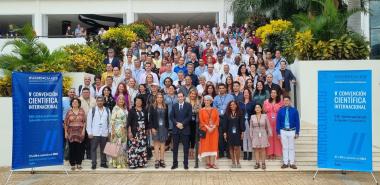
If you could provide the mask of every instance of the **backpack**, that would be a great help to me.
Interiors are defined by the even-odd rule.
[[[107,126],[109,126],[109,120],[110,122],[109,117],[110,115],[109,114],[110,112],[108,108],[106,107],[105,107],[107,114],[108,118],[107,119]],[[95,107],[93,107],[92,110],[92,120],[91,125],[93,122],[95,111]]]

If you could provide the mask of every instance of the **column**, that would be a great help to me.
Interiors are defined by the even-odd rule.
[[[127,15],[127,24],[130,24],[134,22],[135,20],[135,16],[134,12],[128,12]]]
[[[38,13],[35,13],[33,16],[33,26],[37,36],[42,36],[43,32],[43,21],[42,14]]]

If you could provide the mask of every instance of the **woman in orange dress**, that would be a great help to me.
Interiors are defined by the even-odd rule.
[[[272,89],[270,93],[270,98],[264,101],[263,107],[266,114],[269,120],[270,126],[272,130],[272,136],[268,136],[269,143],[269,147],[266,148],[266,153],[269,159],[273,159],[280,158],[282,155],[282,147],[281,140],[276,136],[278,135],[276,131],[277,114],[279,110],[283,105],[283,102],[275,89]]]
[[[219,124],[219,114],[217,109],[212,107],[211,106],[213,99],[211,96],[207,95],[204,97],[204,101],[205,107],[199,110],[199,125],[200,129],[206,133],[204,138],[200,138],[199,154],[199,158],[203,158],[206,157],[206,169],[212,168],[217,169],[217,165],[216,167],[215,162],[217,156],[218,150],[218,146],[219,134],[218,130]]]

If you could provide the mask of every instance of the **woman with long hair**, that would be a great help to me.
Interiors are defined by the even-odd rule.
[[[244,155],[243,160],[252,160],[252,145],[249,133],[250,133],[250,123],[249,123],[251,115],[253,114],[255,102],[253,101],[252,100],[252,94],[250,90],[248,89],[244,89],[243,92],[243,101],[238,103],[242,112],[244,119],[245,129],[246,127],[243,137],[243,147]]]
[[[240,65],[238,69],[238,74],[235,80],[236,81],[237,81],[241,84],[243,84],[240,86],[240,90],[242,90],[244,87],[244,85],[247,79],[251,79],[250,78],[246,65],[245,67],[245,64],[241,65]]]
[[[150,118],[152,126],[152,136],[154,147],[155,167],[156,169],[160,167],[164,168],[166,167],[165,162],[164,153],[165,155],[165,143],[168,138],[169,120],[168,115],[168,109],[164,101],[164,95],[160,93],[158,93],[152,106],[153,108],[150,109]]]
[[[119,98],[118,97],[118,96],[123,95],[125,99],[126,107],[127,105],[127,110],[129,110],[130,104],[130,100],[129,95],[126,84],[122,82],[123,83],[119,83],[119,86],[118,84],[116,92],[114,98],[115,99]]]
[[[145,84],[147,89],[150,94],[151,91],[151,87],[154,82],[154,78],[152,74],[147,74],[146,77]]]
[[[119,95],[116,100],[117,103],[112,112],[111,117],[110,123],[111,127],[111,142],[120,144],[122,146],[126,146],[127,140],[126,133],[125,124],[127,120],[128,112],[127,105],[125,101],[125,97],[123,95]],[[110,160],[110,164],[115,168],[125,168],[127,165],[127,156],[123,149],[121,152],[120,150],[119,156]]]
[[[280,158],[282,155],[282,147],[281,140],[276,136],[278,135],[276,131],[277,118],[277,114],[279,110],[283,105],[283,102],[275,89],[272,89],[270,94],[270,98],[269,99],[264,101],[264,105],[263,106],[264,110],[269,118],[269,122],[272,129],[272,132],[273,136],[269,137],[269,144],[270,146],[266,149],[267,157],[268,155],[270,159]]]
[[[131,108],[134,103],[134,100],[138,93],[138,91],[136,87],[137,87],[136,84],[136,80],[133,78],[131,78],[128,83],[127,86],[127,90],[129,94],[129,98],[131,103],[130,104],[129,110]]]
[[[230,75],[226,77],[226,82],[225,82],[227,89],[227,93],[229,94],[233,92],[233,81],[234,81],[232,77]]]
[[[192,119],[190,123],[191,134],[190,135],[190,146],[189,155],[192,160],[194,157],[194,149],[197,141],[196,140],[196,125],[197,125],[199,121],[197,116],[201,107],[201,102],[198,96],[198,94],[196,90],[192,88],[193,89],[190,89],[188,97],[186,98],[186,102],[190,103],[192,106]]]
[[[264,89],[264,82],[262,81],[258,81],[256,84],[256,88],[254,93],[253,96],[253,100],[257,103],[263,105],[264,101],[269,98],[269,92]]]
[[[242,116],[242,113],[239,107],[237,102],[234,100],[230,102],[229,102],[227,106],[226,112],[223,116],[223,122],[224,120],[223,126],[224,124],[223,135],[224,137],[227,141],[232,162],[232,168],[241,168],[240,159],[240,153],[241,147],[240,142],[242,138],[243,140],[243,133],[245,130],[244,120]]]
[[[111,88],[107,86],[105,86],[102,91],[102,96],[103,96],[105,100],[104,103],[104,105],[107,109],[108,107],[111,112],[116,104],[115,100],[112,96]]]
[[[250,121],[250,138],[252,143],[252,147],[255,153],[255,159],[256,163],[254,167],[256,169],[260,168],[260,160],[261,162],[261,166],[264,171],[266,168],[265,160],[266,156],[266,148],[270,146],[268,138],[272,136],[272,129],[268,119],[267,114],[263,114],[262,104],[256,104],[254,110],[255,114],[251,116]]]

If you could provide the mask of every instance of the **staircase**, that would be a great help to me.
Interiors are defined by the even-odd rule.
[[[317,128],[313,125],[307,125],[302,127],[301,126],[300,137],[296,141],[296,164],[298,168],[297,170],[289,169],[291,168],[281,169],[280,167],[282,163],[281,160],[267,160],[266,163],[267,168],[266,171],[317,171]],[[132,169],[116,169],[112,168],[106,169],[98,167],[96,170],[91,170],[91,160],[83,160],[83,168],[82,172],[91,173],[113,173],[136,172],[148,172],[167,171],[171,171],[172,159],[172,151],[166,151],[165,156],[166,168],[154,169],[154,159],[151,159],[148,164],[147,168],[130,170]],[[194,168],[195,160],[189,160],[189,171],[250,171],[257,172],[264,171],[261,169],[256,170],[252,167],[256,164],[254,160],[250,161],[242,160],[243,158],[241,155],[241,162],[242,168],[239,169],[235,168],[231,168],[231,160],[224,158],[217,160],[217,165],[219,169],[205,169],[204,162],[200,161],[198,169]],[[65,166],[56,166],[36,168],[36,172],[42,172],[47,173],[51,172],[55,173],[59,172],[60,173],[66,170],[71,173],[68,162],[65,162]],[[374,171],[380,171],[380,148],[373,147],[373,167]],[[178,158],[179,162],[179,167],[175,171],[184,171],[182,162],[183,160],[183,151],[181,146],[180,146]],[[319,169],[319,171],[328,171],[328,169]],[[31,171],[29,170],[20,170],[23,171]],[[75,171],[76,173],[80,171]]]

